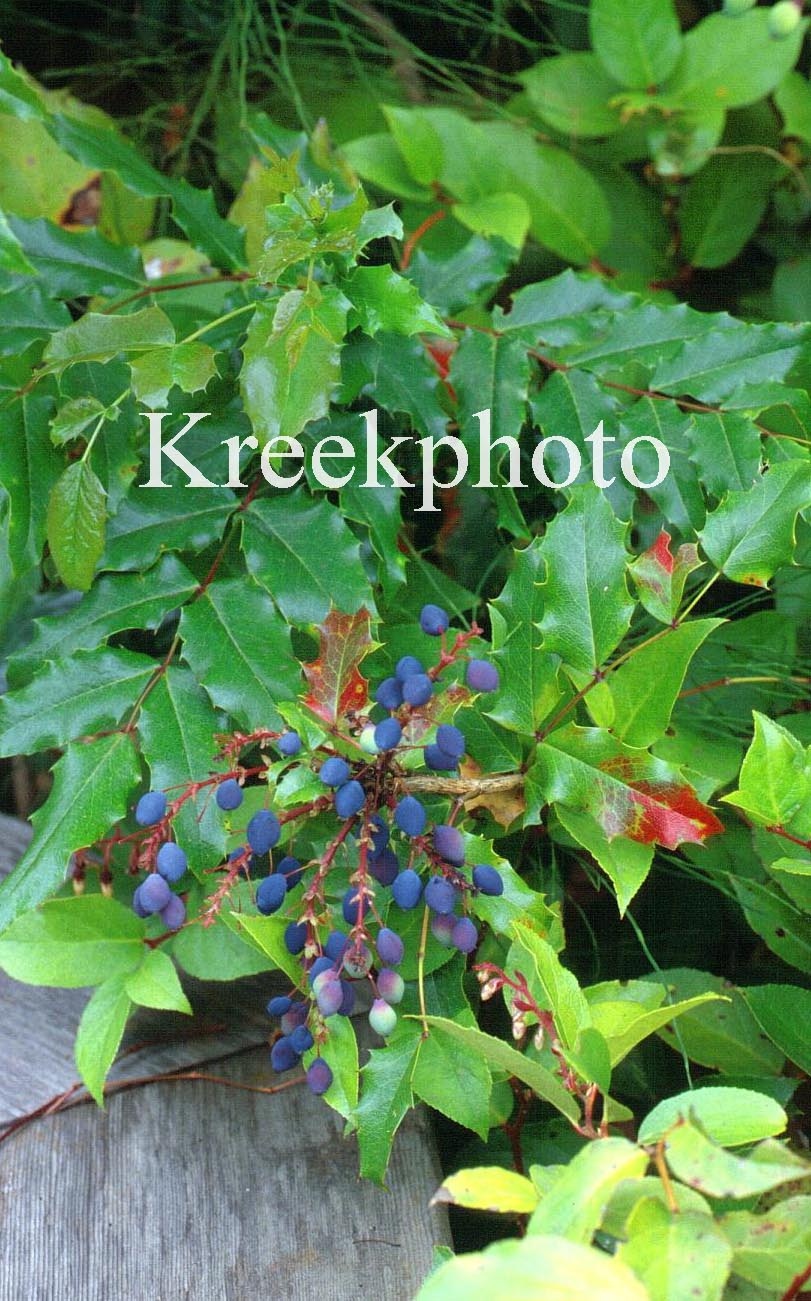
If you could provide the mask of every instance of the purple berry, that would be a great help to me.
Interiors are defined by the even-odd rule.
[[[475,659],[468,662],[466,673],[466,682],[471,689],[478,692],[492,692],[498,690],[500,679],[498,669],[485,660]]]
[[[148,914],[154,914],[161,911],[168,904],[172,894],[167,883],[161,875],[154,874],[147,877],[145,881],[139,887],[139,899],[140,907]]]
[[[357,780],[350,780],[340,786],[336,791],[334,797],[335,810],[339,817],[343,819],[355,816],[365,806],[366,796],[362,785]]]
[[[168,883],[176,883],[185,873],[188,863],[186,854],[175,842],[168,842],[162,845],[157,855],[156,864],[159,873]]]
[[[241,805],[243,800],[243,792],[241,787],[235,779],[231,778],[222,783],[218,788],[215,797],[217,805],[224,811],[233,811]]]
[[[436,743],[443,752],[457,760],[465,755],[465,738],[461,731],[452,724],[442,724],[437,728]]]
[[[312,1033],[307,1026],[302,1024],[293,1031],[290,1036],[290,1042],[295,1051],[300,1055],[307,1051],[313,1046],[314,1040]]]
[[[504,889],[504,882],[499,872],[489,864],[476,864],[473,869],[472,878],[474,886],[484,895],[493,896],[500,896]]]
[[[288,996],[275,996],[269,1000],[267,1007],[267,1012],[270,1017],[282,1017],[289,1011],[293,1004],[292,999]]]
[[[284,901],[287,889],[287,883],[284,877],[275,873],[266,877],[259,885],[256,892],[256,903],[258,911],[263,915],[268,916],[278,911]]]
[[[424,894],[425,904],[435,913],[446,916],[452,912],[457,901],[458,893],[453,884],[441,876],[432,876],[426,885]]]
[[[431,770],[443,772],[456,771],[458,767],[457,760],[445,752],[436,744],[430,744],[424,747],[424,758],[426,766]]]
[[[151,915],[148,911],[145,910],[140,898],[140,885],[134,892],[132,900],[132,909],[139,918],[144,919]]]
[[[360,901],[358,895],[358,888],[355,886],[350,886],[344,894],[342,904],[342,913],[345,921],[348,925],[352,926],[356,925],[360,914]]]
[[[451,933],[451,940],[454,947],[464,954],[468,954],[474,950],[478,942],[478,934],[476,926],[468,917],[462,917],[455,924]]]
[[[184,924],[186,917],[186,908],[182,899],[176,895],[172,895],[166,905],[160,912],[160,916],[162,921],[168,930],[178,930]]]
[[[350,774],[350,768],[346,761],[338,756],[334,756],[329,758],[324,762],[319,771],[320,780],[326,785],[332,787],[339,787],[349,780]]]
[[[343,996],[341,1004],[338,1010],[338,1015],[349,1016],[353,1010],[355,1002],[355,992],[353,984],[345,979],[340,981]]]
[[[341,930],[334,930],[329,936],[324,946],[324,956],[328,957],[332,962],[338,962],[342,957],[349,939]]]
[[[420,626],[423,632],[432,636],[438,636],[447,631],[449,624],[449,615],[445,610],[434,604],[423,605],[419,618]]]
[[[316,999],[319,1010],[323,1016],[328,1017],[338,1013],[343,1001],[344,993],[340,980],[336,977],[331,978],[325,975],[316,995]]]
[[[298,1063],[299,1057],[287,1036],[283,1036],[272,1045],[270,1057],[272,1067],[276,1072],[281,1073],[291,1069]]]
[[[464,840],[460,832],[455,828],[446,824],[440,824],[434,827],[433,840],[433,845],[436,852],[446,861],[457,867],[461,867],[465,859],[465,849]]]
[[[287,926],[284,933],[284,942],[287,949],[290,954],[295,956],[302,952],[306,943],[307,933],[307,926],[305,922],[298,923],[292,920]]]
[[[399,935],[388,927],[382,927],[378,933],[376,946],[381,962],[388,966],[398,966],[404,955],[404,944]]]
[[[372,1029],[382,1037],[387,1037],[393,1032],[397,1023],[397,1015],[393,1008],[382,998],[374,999],[369,1015],[369,1023]]]
[[[166,813],[167,803],[165,794],[160,791],[149,791],[140,798],[135,809],[135,821],[141,826],[153,825],[161,820]]]
[[[329,972],[335,975],[334,970],[335,960],[325,954],[321,954],[312,964],[308,973],[308,981],[311,988],[314,988],[315,982],[320,975]]]
[[[430,700],[433,694],[433,684],[430,678],[425,674],[421,674],[408,678],[403,685],[403,692],[405,703],[415,707],[424,705]]]
[[[403,701],[401,682],[395,677],[390,677],[383,680],[378,687],[375,694],[375,699],[377,703],[387,710],[395,710],[400,707]]]
[[[299,861],[291,856],[284,856],[278,863],[276,869],[277,873],[284,876],[287,882],[287,887],[289,891],[300,882],[304,872],[304,869]]]
[[[436,914],[431,918],[430,927],[431,933],[436,940],[445,948],[449,948],[453,946],[452,934],[458,918],[452,915],[446,914]]]
[[[316,1096],[321,1096],[329,1089],[333,1081],[333,1074],[330,1067],[321,1057],[314,1059],[308,1068],[306,1077],[309,1090]]]
[[[390,1005],[399,1004],[402,1000],[405,990],[405,984],[401,975],[393,970],[386,968],[379,972],[376,983],[379,995]]]
[[[278,738],[277,743],[277,747],[280,753],[286,757],[293,757],[299,753],[302,747],[302,742],[298,733],[294,731],[289,731]]]
[[[246,833],[248,842],[254,853],[261,854],[266,853],[277,845],[281,835],[281,825],[275,813],[270,810],[263,809],[256,812],[248,822]]]
[[[395,670],[395,674],[396,680],[402,684],[409,678],[424,673],[424,666],[416,657],[407,655],[401,658],[397,663]]]
[[[382,817],[376,813],[369,821],[374,853],[379,854],[388,845],[390,837],[389,829]]]
[[[402,729],[398,720],[393,717],[388,717],[376,725],[374,732],[374,740],[379,752],[383,752],[395,749],[402,738]]]
[[[411,910],[417,906],[422,895],[422,883],[417,872],[409,868],[398,874],[392,884],[392,895],[396,904],[403,910]]]
[[[287,1036],[299,1025],[306,1021],[309,1014],[309,1005],[302,1002],[294,1002],[289,1010],[281,1017],[280,1026],[283,1034]]]
[[[421,802],[413,796],[407,795],[397,805],[394,816],[394,821],[398,828],[410,837],[420,836],[423,831],[426,823],[426,811]]]
[[[369,869],[371,874],[381,885],[388,886],[392,884],[399,871],[399,863],[396,855],[391,848],[386,847],[379,853],[369,857]]]

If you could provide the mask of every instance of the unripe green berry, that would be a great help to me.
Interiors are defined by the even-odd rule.
[[[734,17],[739,16],[753,8],[758,0],[724,0],[723,10],[725,14]]]
[[[772,37],[776,39],[786,38],[794,32],[799,24],[801,15],[800,10],[792,0],[780,0],[770,9],[768,21],[768,28]]]
[[[388,1037],[396,1027],[397,1021],[397,1014],[394,1009],[382,999],[375,999],[369,1014],[369,1024],[374,1031],[383,1037]]]
[[[375,726],[370,724],[363,729],[359,738],[359,744],[361,749],[367,754],[374,755],[378,753],[378,748],[374,740]]]

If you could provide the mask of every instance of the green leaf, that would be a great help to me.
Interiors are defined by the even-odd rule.
[[[0,317],[3,327],[0,337],[0,355],[21,354],[35,341],[49,337],[53,331],[69,325],[71,318],[66,306],[50,298],[41,284],[28,282],[24,286],[13,282],[9,287],[0,287]]]
[[[699,535],[702,547],[713,564],[731,580],[764,587],[779,567],[792,562],[795,540],[794,531],[797,512],[811,506],[811,480],[806,463],[793,460],[772,467],[754,487],[744,492],[731,492],[723,503],[708,515],[705,527]]]
[[[616,80],[611,77],[593,53],[578,52],[547,57],[519,74],[531,106],[545,122],[561,133],[579,136],[609,136],[623,127],[619,111],[609,103],[621,90]]]
[[[671,998],[678,1000],[695,996],[700,993],[710,991],[722,996],[724,1001],[707,1002],[680,1016],[678,1032],[666,1024],[656,1033],[676,1052],[685,1051],[691,1060],[729,1075],[771,1076],[779,1073],[783,1064],[783,1054],[762,1034],[742,992],[725,980],[705,972],[684,968],[653,971],[647,979],[665,985]]]
[[[545,650],[559,654],[566,667],[591,674],[601,667],[628,630],[633,609],[625,583],[626,553],[624,543],[627,527],[616,519],[609,504],[596,486],[573,491],[570,503],[550,524],[541,545],[541,554],[546,566],[546,580],[542,587],[544,611],[540,626]]]
[[[107,361],[121,353],[136,352],[173,344],[175,339],[174,328],[165,313],[155,305],[127,315],[111,315],[89,312],[64,329],[58,331],[51,336],[42,358],[50,370],[60,370],[80,362]]]
[[[384,330],[408,336],[424,331],[452,338],[452,333],[430,305],[423,301],[415,285],[408,279],[398,274],[389,266],[365,266],[355,268],[340,284],[358,316],[361,328],[370,336]]]
[[[588,1026],[591,1020],[588,1005],[575,976],[562,965],[552,946],[525,925],[517,924],[513,928],[515,939],[506,960],[506,969],[510,972],[520,972],[527,981],[530,992],[540,1008],[552,1012],[557,1033],[564,1048],[574,1049],[582,1030]]]
[[[486,1138],[490,1125],[490,1111],[489,1107],[492,1078],[486,1061],[472,1054],[455,1038],[449,1035],[438,1025],[433,1025],[431,1033],[427,1040],[422,1041],[412,1077],[412,1087],[415,1094],[429,1105],[456,1123],[476,1132],[482,1139]]]
[[[767,9],[754,9],[731,20],[726,14],[714,13],[702,19],[685,35],[681,56],[666,89],[667,102],[674,105],[695,106],[708,102],[727,108],[737,108],[754,103],[774,90],[796,63],[806,28],[806,23],[799,24],[795,32],[784,39],[774,40],[769,33],[769,13]]]
[[[696,467],[701,483],[708,493],[721,497],[731,490],[745,490],[755,485],[761,474],[761,431],[750,417],[734,412],[713,412],[694,415],[688,433],[690,448],[690,459]]]
[[[26,687],[0,696],[0,755],[26,754],[37,750],[62,746],[68,741],[117,723],[155,672],[156,662],[145,656],[122,650],[100,649],[48,664]],[[43,711],[43,701],[47,701],[48,709]]]
[[[645,1286],[651,1301],[693,1301],[697,1296],[703,1301],[721,1301],[732,1262],[733,1251],[722,1230],[708,1215],[691,1211],[673,1215],[657,1201],[640,1204],[632,1218],[629,1240],[620,1246],[617,1258],[629,1267]]]
[[[737,791],[722,797],[724,801],[742,809],[758,824],[766,826],[780,826],[788,822],[806,800],[811,792],[811,782],[806,751],[799,741],[783,727],[759,712],[754,711],[754,737],[742,764]]]
[[[376,404],[390,413],[405,413],[422,436],[431,436],[437,439],[446,434],[447,417],[439,401],[440,382],[437,370],[429,362],[424,345],[420,340],[393,334],[383,334],[375,339],[373,392]]]
[[[57,481],[63,462],[49,441],[47,424],[52,408],[51,397],[43,392],[32,392],[21,397],[4,415],[7,430],[0,443],[0,487],[7,496],[7,531],[5,545],[14,573],[21,574],[39,564],[46,533],[48,492]]]
[[[131,1002],[125,988],[125,979],[120,975],[113,975],[99,986],[84,1009],[77,1032],[75,1044],[75,1060],[80,1075],[88,1090],[101,1108],[104,1102],[103,1088],[105,1079],[118,1051],[131,1008]]]
[[[616,837],[610,840],[595,819],[587,813],[579,813],[561,805],[556,808],[556,815],[564,828],[596,861],[609,878],[615,889],[620,916],[624,914],[631,901],[648,876],[653,858],[654,849],[652,845],[640,844],[622,837]]]
[[[504,1214],[530,1214],[538,1205],[538,1192],[528,1178],[513,1171],[494,1166],[475,1168],[467,1168],[448,1176],[432,1199],[432,1204],[444,1204]]]
[[[809,934],[807,913],[793,905],[773,883],[763,885],[756,881],[730,874],[730,881],[750,927],[761,936],[770,949],[785,961],[806,973],[811,974],[811,938]]]
[[[71,398],[58,409],[51,423],[51,440],[57,446],[62,446],[78,438],[89,426],[97,423],[100,417],[105,417],[105,407],[98,399],[92,396]]]
[[[687,1120],[670,1131],[665,1140],[665,1147],[668,1164],[678,1179],[709,1197],[741,1200],[808,1176],[809,1165],[780,1143],[769,1139],[755,1147],[746,1158],[731,1154],[715,1144],[692,1123]]]
[[[138,967],[144,956],[144,924],[129,908],[100,894],[87,894],[82,896],[47,901],[40,909],[20,916],[4,933],[0,943],[0,966],[14,979],[25,983],[68,988],[76,988],[101,983],[111,976],[128,973]]]
[[[689,621],[659,635],[647,645],[642,646],[607,679],[614,709],[611,731],[621,740],[632,747],[647,747],[664,734],[691,660],[699,647],[710,633],[724,622],[721,618]]]
[[[222,728],[221,720],[188,670],[170,666],[144,701],[139,718],[139,730],[143,755],[150,768],[153,787],[166,790],[186,785],[199,779],[213,768],[218,746],[216,735]],[[225,845],[223,824],[210,793],[204,789],[196,800],[187,800],[174,817],[173,825],[178,841],[187,853],[192,870],[199,874],[223,859]]]
[[[216,487],[162,492],[139,493],[123,501],[108,524],[106,549],[102,563],[105,568],[128,570],[147,568],[161,553],[169,551],[198,552],[222,536],[228,518],[237,503],[231,490]]]
[[[647,1291],[626,1266],[601,1251],[556,1236],[532,1235],[518,1241],[503,1241],[492,1244],[482,1252],[460,1255],[444,1264],[427,1278],[414,1301],[502,1301],[543,1297],[553,1301],[650,1301]]]
[[[573,1242],[589,1244],[599,1227],[609,1201],[616,1187],[625,1180],[633,1180],[643,1176],[648,1164],[648,1155],[624,1138],[612,1137],[590,1144],[577,1153],[542,1197],[528,1224],[528,1235],[559,1235]]]
[[[140,254],[137,249],[110,242],[94,228],[78,232],[66,230],[50,221],[42,219],[29,220],[9,215],[9,225],[35,272],[47,282],[49,293],[55,298],[87,297],[98,294],[109,297],[124,292],[136,292],[145,286],[146,279]]]
[[[274,968],[283,971],[296,986],[301,982],[303,974],[299,961],[291,955],[284,942],[284,934],[287,924],[287,919],[276,916],[263,916],[235,912],[225,918],[226,923],[232,931],[244,941],[248,938],[257,949],[271,959]]]
[[[212,582],[199,599],[182,610],[180,629],[184,644],[184,657],[216,706],[226,709],[237,722],[250,730],[277,727],[282,722],[275,705],[280,700],[294,699],[300,686],[300,668],[292,652],[288,627],[277,612],[269,596],[247,577]]]
[[[545,381],[539,392],[531,395],[530,401],[533,425],[547,438],[566,437],[576,446],[581,458],[581,468],[572,485],[583,485],[596,481],[595,444],[587,441],[602,422],[606,440],[603,457],[606,481],[610,484],[604,491],[618,519],[630,519],[633,510],[635,493],[620,471],[621,446],[616,442],[618,405],[614,396],[603,388],[597,379],[585,370],[572,369],[565,371],[554,371]],[[564,482],[572,472],[568,450],[552,440],[544,451],[544,462],[550,475],[555,481]],[[571,487],[563,490],[568,497],[572,491]],[[613,448],[609,445],[611,438],[615,440]]]
[[[487,240],[475,235],[461,247],[448,255],[438,256],[429,253],[419,245],[415,248],[408,270],[409,277],[415,282],[423,297],[445,316],[450,316],[477,300],[487,296],[503,280],[516,251],[501,240]]]
[[[612,1067],[617,1065],[641,1042],[675,1019],[720,996],[710,991],[675,1003],[667,1003],[661,1006],[657,990],[657,1000],[655,1006],[646,1008],[624,998],[613,1000],[607,995],[594,1002],[590,999],[593,1024],[608,1042]]]
[[[429,1025],[443,1030],[447,1036],[456,1040],[474,1056],[480,1056],[492,1066],[503,1069],[523,1082],[539,1097],[550,1103],[571,1120],[578,1120],[578,1108],[570,1093],[565,1090],[559,1079],[543,1066],[522,1054],[502,1040],[469,1026],[464,1026],[448,1019],[429,1015],[426,1019]]]
[[[139,773],[135,751],[129,735],[116,734],[91,743],[69,746],[54,767],[52,789],[44,805],[33,814],[34,838],[25,854],[13,871],[0,885],[0,934],[20,912],[36,905],[64,880],[71,854],[78,849],[91,845],[109,830],[111,824],[125,815],[128,797],[138,781]]]
[[[705,518],[705,505],[695,466],[690,459],[689,433],[692,420],[674,404],[643,396],[626,412],[621,425],[621,436],[626,447],[634,438],[657,439],[667,448],[670,458],[670,468],[661,483],[646,488],[645,492],[659,507],[667,524],[688,535],[703,525]],[[633,449],[633,464],[638,477],[651,484],[658,476],[658,452],[653,444],[644,441]]]
[[[634,89],[647,90],[665,81],[674,69],[682,49],[682,39],[678,17],[671,0],[595,0],[589,11],[589,26],[592,45],[598,58],[609,75],[624,86]]]
[[[23,121],[42,118],[46,113],[39,91],[26,78],[16,71],[8,57],[0,51],[0,112],[13,115]]]
[[[530,226],[531,216],[527,201],[519,194],[508,192],[499,192],[454,205],[453,212],[455,219],[475,233],[487,237],[497,237],[516,249],[521,249]]]
[[[183,990],[172,960],[163,949],[148,949],[140,966],[125,978],[125,990],[131,1001],[142,1006],[191,1014],[192,1008]]]
[[[231,981],[273,969],[276,965],[239,931],[228,926],[221,915],[212,926],[195,925],[182,927],[171,942],[171,951],[176,960],[189,975],[202,980]],[[187,900],[187,911],[193,915],[199,913],[206,904],[196,885],[192,894],[193,903]]]
[[[273,499],[254,502],[243,515],[243,548],[248,568],[261,585],[270,592],[287,620],[302,624],[322,621],[332,605],[346,613],[352,613],[371,601],[369,587],[359,556],[359,544],[350,532],[338,511],[323,498],[312,499],[299,490]]]
[[[655,1144],[682,1121],[689,1120],[699,1126],[708,1139],[723,1146],[739,1146],[775,1136],[783,1132],[788,1122],[785,1111],[775,1100],[759,1092],[734,1088],[707,1087],[669,1097],[652,1109],[641,1123],[638,1134],[638,1142],[643,1145]]]
[[[733,1248],[733,1269],[735,1274],[774,1293],[783,1294],[806,1269],[811,1258],[811,1197],[797,1196],[780,1201],[763,1215],[754,1215],[748,1212],[734,1212],[723,1217],[720,1226]]]
[[[324,1043],[320,1045],[318,1054],[313,1048],[303,1059],[303,1065],[307,1068],[319,1054],[332,1069],[333,1081],[323,1097],[325,1102],[351,1123],[357,1107],[359,1078],[358,1048],[354,1024],[349,1017],[333,1016],[328,1023],[328,1034]]]
[[[686,580],[690,573],[701,566],[697,547],[693,544],[682,544],[674,556],[670,550],[670,534],[663,530],[650,548],[634,559],[629,568],[642,604],[649,613],[660,622],[671,625],[681,605]]]
[[[689,262],[695,267],[718,268],[733,260],[745,246],[758,227],[766,209],[772,189],[783,173],[780,164],[772,158],[754,154],[742,168],[738,157],[726,155],[713,157],[688,184],[680,209],[680,224],[684,252]]]
[[[165,407],[170,390],[175,384],[185,393],[192,394],[204,389],[217,372],[214,350],[204,343],[183,343],[146,352],[134,359],[131,364],[133,394],[146,407],[156,410]]]
[[[243,348],[244,360],[240,376],[244,407],[261,445],[276,437],[296,437],[309,422],[327,416],[330,401],[340,379],[340,352],[345,332],[349,302],[336,288],[326,286],[314,306],[302,290],[291,290],[276,304],[258,304],[249,326]]]
[[[811,991],[789,984],[769,984],[744,988],[742,992],[748,1006],[762,1029],[779,1050],[806,1073],[811,1073],[811,1039],[809,1032],[811,1005]]]
[[[460,435],[471,453],[471,463],[478,466],[478,476],[480,480],[498,483],[502,476],[498,473],[507,455],[507,446],[497,447],[491,460],[492,468],[489,475],[480,455],[480,425],[474,418],[477,413],[490,410],[491,438],[512,437],[518,442],[526,418],[527,398],[530,379],[530,366],[525,346],[517,339],[472,330],[465,333],[452,356],[448,379],[457,396]],[[520,457],[516,455],[517,479],[521,480]]]
[[[411,1080],[420,1043],[419,1036],[408,1036],[394,1040],[383,1049],[372,1049],[361,1074],[362,1082],[361,1096],[354,1117],[357,1125],[361,1176],[383,1185],[395,1133],[407,1112],[413,1104]]]
[[[387,194],[420,202],[430,198],[430,192],[414,181],[401,153],[391,135],[383,132],[350,140],[342,146],[342,150],[351,165],[362,178]]]
[[[47,538],[52,557],[62,579],[66,586],[86,591],[92,583],[97,564],[104,550],[106,515],[106,491],[89,463],[83,459],[69,465],[53,487],[48,501]]]
[[[26,275],[35,274],[35,270],[31,263],[26,257],[19,240],[5,213],[0,210],[0,270],[13,274]]]
[[[783,119],[783,136],[795,136],[806,143],[811,143],[811,86],[807,78],[797,70],[788,73],[778,86],[774,94],[774,101]]]

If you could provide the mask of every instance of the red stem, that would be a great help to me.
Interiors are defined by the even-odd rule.
[[[418,243],[430,229],[447,215],[445,210],[440,208],[426,218],[412,233],[406,240],[404,244],[400,261],[400,270],[405,271],[409,266],[414,249]]]

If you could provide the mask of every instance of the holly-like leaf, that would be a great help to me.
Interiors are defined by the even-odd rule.
[[[546,566],[546,580],[542,587],[544,611],[540,626],[545,650],[558,654],[566,667],[590,674],[599,669],[619,643],[629,627],[633,606],[628,596],[625,578],[627,558],[624,544],[627,528],[616,519],[606,498],[593,485],[573,491],[570,503],[549,525],[541,546],[541,554]]]
[[[359,1077],[358,1046],[354,1024],[350,1017],[337,1016],[330,1018],[327,1037],[317,1050],[311,1049],[302,1060],[306,1069],[318,1055],[323,1058],[331,1069],[333,1078],[329,1088],[323,1096],[325,1102],[347,1120],[351,1120],[357,1108]]]
[[[200,342],[192,342],[156,349],[143,353],[131,361],[132,387],[136,399],[146,407],[155,410],[165,407],[170,390],[175,384],[185,393],[192,394],[204,389],[217,372],[214,349]]]
[[[811,775],[805,748],[787,729],[755,710],[754,715],[754,737],[741,768],[738,790],[721,798],[741,809],[758,824],[766,826],[780,826],[789,821],[811,794]]]
[[[561,804],[556,809],[557,817],[564,828],[596,861],[608,877],[615,889],[619,914],[623,916],[629,904],[649,874],[655,846],[648,844],[641,844],[622,836],[610,839],[594,817],[587,813],[578,812]]]
[[[635,559],[629,566],[641,603],[654,618],[666,624],[671,624],[676,617],[681,603],[687,577],[703,563],[699,558],[696,544],[686,543],[681,545],[674,557],[670,548],[671,535],[663,530],[652,546]]]
[[[14,573],[22,574],[39,563],[46,532],[48,491],[57,482],[63,461],[51,444],[48,435],[47,422],[52,410],[52,398],[48,393],[36,390],[24,395],[5,412],[6,432],[0,443],[0,486],[8,499],[8,519],[5,545]]]
[[[35,835],[27,851],[14,870],[0,885],[0,933],[24,910],[35,906],[63,881],[71,854],[78,849],[92,845],[119,819],[125,815],[128,798],[139,778],[139,769],[131,736],[119,733],[91,743],[69,746],[55,766],[53,787],[45,803],[32,817]]]
[[[388,266],[364,266],[355,268],[341,285],[359,318],[361,328],[370,336],[385,331],[406,335],[426,332],[452,338],[452,333],[437,314],[436,310],[422,299],[415,284]]]
[[[672,850],[682,843],[702,843],[708,836],[722,832],[723,826],[710,809],[699,801],[693,789],[673,766],[646,753],[625,746],[601,729],[568,725],[554,732],[539,746],[527,779],[532,786],[537,785],[542,803],[559,802],[574,809],[591,813],[610,840],[620,835],[643,844],[659,844]]]
[[[138,291],[144,287],[146,279],[139,250],[108,241],[97,229],[85,229],[80,232],[66,230],[50,221],[39,218],[31,221],[10,214],[9,225],[34,270],[46,279],[50,294],[57,298],[87,297],[93,293],[107,296]]]
[[[94,396],[84,396],[70,399],[61,406],[51,422],[51,440],[57,446],[62,446],[76,439],[87,429],[105,415],[105,406]],[[112,420],[118,413],[117,411],[109,413]]]
[[[558,658],[541,646],[540,621],[544,607],[540,581],[543,571],[543,551],[541,541],[535,540],[526,548],[514,553],[514,567],[500,595],[490,608],[493,634],[493,649],[501,674],[501,688],[487,712],[497,722],[511,731],[533,736],[543,718],[551,712],[560,697],[560,689],[557,682]]]
[[[362,1082],[361,1095],[354,1117],[357,1126],[361,1176],[383,1184],[395,1133],[409,1108],[413,1105],[412,1078],[415,1061],[421,1043],[417,1033],[397,1039],[383,1049],[373,1049],[361,1073]]]
[[[697,650],[709,634],[724,622],[720,618],[688,621],[662,633],[638,650],[608,678],[608,687],[613,705],[612,733],[628,745],[635,747],[648,747],[664,735],[688,667]]]
[[[126,316],[88,312],[66,328],[52,335],[45,350],[44,361],[50,370],[60,370],[83,361],[107,361],[121,353],[136,352],[173,344],[175,339],[174,329],[169,319],[158,306],[151,306]]]
[[[84,1009],[77,1032],[75,1044],[75,1058],[78,1071],[87,1088],[99,1106],[103,1106],[104,1098],[103,1087],[105,1079],[118,1051],[132,1004],[126,989],[126,978],[121,975],[113,975],[99,986]]]
[[[703,550],[717,568],[733,581],[764,587],[779,568],[792,562],[795,542],[794,530],[797,513],[811,506],[811,476],[805,461],[793,460],[774,466],[748,491],[733,491],[707,518],[706,525],[699,535]]]
[[[106,515],[106,491],[89,463],[83,459],[68,466],[52,488],[48,503],[47,538],[53,560],[65,585],[85,592],[91,585],[97,564],[104,550]]]
[[[102,561],[103,568],[133,571],[148,568],[159,555],[168,551],[198,552],[222,536],[226,522],[236,503],[235,495],[227,488],[214,487],[177,491],[138,493],[124,499],[108,525],[106,549]]]
[[[303,666],[309,689],[303,701],[317,716],[330,725],[340,722],[365,709],[368,701],[368,683],[358,669],[362,661],[376,645],[370,634],[370,618],[367,610],[363,607],[353,615],[346,615],[335,609],[331,609],[326,619],[319,627],[319,657]]]
[[[506,444],[494,449],[489,474],[479,455],[480,442],[479,423],[474,418],[477,412],[490,410],[491,439],[509,436],[518,442],[526,416],[527,398],[530,376],[529,358],[525,347],[517,339],[476,331],[467,331],[452,356],[448,379],[458,399],[458,419],[461,437],[470,451],[472,466],[478,466],[478,479],[498,484],[503,477],[513,478],[513,473],[503,476],[499,472],[508,453]],[[520,455],[516,454],[510,464],[517,466],[520,481]]]

